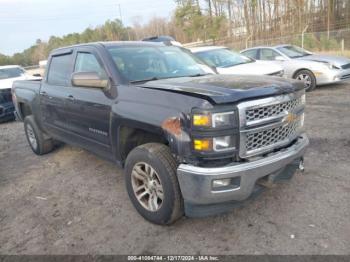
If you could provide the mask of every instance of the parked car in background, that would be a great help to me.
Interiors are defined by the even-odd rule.
[[[192,53],[182,48],[161,43],[141,42],[106,42],[78,45],[54,50],[49,57],[47,71],[43,81],[15,81],[12,90],[18,118],[24,121],[24,128],[28,142],[34,153],[41,155],[53,150],[57,140],[82,147],[125,167],[125,183],[131,201],[139,213],[149,221],[159,224],[170,224],[183,215],[192,216],[204,216],[227,211],[241,201],[259,193],[264,186],[271,186],[274,181],[291,178],[298,168],[303,168],[303,156],[309,141],[303,130],[304,120],[305,92],[302,82],[273,77],[261,76],[240,76],[209,74],[199,65]]]
[[[283,76],[284,73],[282,67],[274,63],[266,62],[259,62],[255,60],[244,55],[238,53],[228,48],[221,46],[205,46],[201,47],[189,48],[192,53],[199,58],[208,64],[209,66],[214,67],[219,74],[229,74],[252,75],[264,75],[279,76]]]
[[[296,46],[292,45],[279,45],[272,47],[265,47],[265,46],[246,49],[240,52],[243,54],[259,61],[274,61],[283,67],[284,71],[285,77],[292,78],[304,81],[306,90],[311,91],[318,85],[327,84],[350,80],[350,59],[344,57],[316,54]]]
[[[13,119],[15,118],[14,111],[14,106],[12,102],[11,90],[13,82],[17,80],[23,80],[36,79],[37,77],[30,76],[26,72],[22,67],[15,65],[10,65],[8,66],[0,66],[0,122],[2,122]]]

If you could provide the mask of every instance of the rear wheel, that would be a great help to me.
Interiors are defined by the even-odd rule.
[[[304,82],[305,89],[308,93],[316,88],[316,79],[314,75],[311,71],[307,70],[301,70],[296,73],[294,78],[296,79]]]
[[[170,224],[174,222],[183,215],[183,202],[176,174],[177,165],[167,146],[155,143],[150,143],[134,148],[127,157],[125,169],[126,173],[126,185],[129,197],[137,211],[146,219],[151,222],[157,224]]]
[[[53,150],[54,146],[54,143],[52,139],[47,137],[46,136],[40,129],[36,123],[34,117],[31,115],[24,118],[24,127],[27,140],[33,152],[38,155],[42,155],[48,153]]]

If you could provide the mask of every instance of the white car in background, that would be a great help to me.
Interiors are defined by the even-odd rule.
[[[27,74],[25,70],[21,67],[17,65],[10,65],[6,66],[0,66],[0,90],[9,89],[13,88],[12,87],[13,82],[17,80],[31,80],[40,79],[42,78],[38,77]]]
[[[306,91],[311,91],[318,85],[329,84],[343,81],[350,80],[350,59],[338,56],[322,55],[313,54],[313,53],[296,46],[290,45],[279,45],[272,47],[265,47],[265,46],[246,49],[241,51],[242,54],[257,60],[260,61],[265,61],[274,62],[282,66],[284,70],[285,77],[292,78],[304,81],[305,85]]]
[[[221,46],[206,46],[202,47],[188,48],[194,55],[209,65],[209,66],[214,67],[219,74],[226,74],[249,75],[264,75],[279,76],[283,76],[283,68],[275,63],[267,62],[259,62],[255,60],[233,51],[231,49]]]
[[[31,80],[40,79],[42,78],[29,75],[26,72],[22,67],[14,65],[7,66],[0,66],[0,123],[7,120],[14,119],[14,106],[12,102],[12,98],[11,89],[14,81],[19,80]]]

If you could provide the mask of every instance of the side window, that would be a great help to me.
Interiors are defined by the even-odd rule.
[[[257,59],[257,57],[258,49],[250,49],[252,50],[248,50],[244,52],[242,52],[242,54],[250,58]]]
[[[52,85],[56,85],[65,86],[69,85],[70,81],[71,73],[71,68],[72,54],[65,54],[67,55],[53,56],[51,59],[51,61],[48,74],[48,83]]]
[[[260,60],[276,60],[274,59],[278,56],[280,56],[277,52],[271,49],[261,49],[260,54]]]
[[[88,53],[79,52],[77,55],[74,72],[94,72],[98,73],[100,77],[104,79],[108,77],[107,76],[104,69],[100,64],[94,54]]]

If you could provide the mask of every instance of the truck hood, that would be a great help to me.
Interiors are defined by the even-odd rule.
[[[216,67],[217,71],[221,74],[242,74],[261,75],[267,75],[275,73],[282,70],[282,68],[276,64],[272,63],[267,63],[259,62],[255,62],[247,63],[225,68]]]
[[[145,88],[156,89],[202,97],[216,104],[232,103],[247,100],[290,93],[304,89],[304,85],[301,81],[289,80],[283,78],[266,76],[240,75],[206,75],[208,76],[196,77],[190,77],[174,78],[151,81],[138,85],[140,87]]]
[[[350,59],[343,57],[338,56],[315,54],[311,54],[313,55],[305,56],[306,57],[296,58],[299,60],[303,60],[319,62],[327,62],[336,66],[340,67],[346,64],[348,64],[350,63]]]

